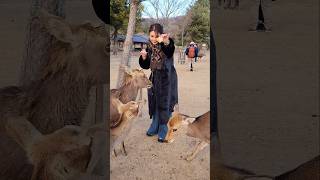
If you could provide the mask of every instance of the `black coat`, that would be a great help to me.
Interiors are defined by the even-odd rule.
[[[169,119],[170,112],[173,112],[175,104],[179,103],[178,102],[177,74],[174,66],[173,59],[174,50],[175,50],[174,41],[170,38],[170,45],[165,45],[161,42],[161,48],[165,55],[164,65],[161,70],[153,70],[149,78],[152,82],[152,88],[148,89],[148,97],[149,113],[151,119],[154,114],[157,109],[158,111],[160,124],[166,124]],[[151,49],[146,48],[147,53],[148,52],[146,61],[145,59],[144,61],[140,55],[139,62],[141,68],[146,69],[150,68],[151,53]]]

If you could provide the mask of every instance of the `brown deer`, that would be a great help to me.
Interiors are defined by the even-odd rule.
[[[174,108],[174,113],[173,111],[172,115],[167,124],[168,130],[168,132],[166,136],[165,140],[170,143],[174,141],[174,132],[178,130],[183,123],[183,121],[190,117],[179,112],[179,106],[177,103]]]
[[[172,116],[169,120],[167,124],[168,130],[168,132],[166,136],[165,140],[170,143],[174,141],[174,133],[181,125],[184,117],[179,113],[178,112],[174,112],[173,111]]]
[[[86,172],[93,154],[92,151],[93,138],[96,131],[103,130],[103,127],[99,127],[93,126],[88,128],[71,125],[68,125],[50,134],[44,135],[39,132],[29,121],[22,116],[8,118],[5,124],[5,130],[10,138],[16,141],[19,146],[25,151],[28,158],[28,162],[33,165],[31,180],[53,180],[76,179],[82,176],[91,177],[100,177]]]
[[[71,25],[61,18],[40,10],[39,19],[43,26],[43,30],[48,32],[54,39],[52,48],[49,51],[50,58],[48,62],[42,69],[41,76],[31,84],[25,87],[19,87],[13,86],[0,89],[0,170],[1,168],[0,177],[3,179],[31,179],[33,166],[28,163],[25,152],[4,130],[4,122],[13,117],[22,116],[34,125],[37,130],[43,134],[48,134],[52,133],[66,125],[80,125],[89,100],[89,90],[94,86],[99,84],[106,83],[109,76],[107,72],[109,62],[107,61],[109,53],[109,47],[110,43],[108,39],[109,34],[101,27],[97,27],[87,23],[79,25]]]
[[[119,89],[111,89],[110,92],[110,97],[114,97],[119,99],[121,102],[125,104],[131,101],[135,101],[137,97],[138,93],[138,91],[142,89],[143,88],[150,88],[152,85],[151,81],[146,77],[145,73],[141,70],[135,69],[131,72],[125,67],[122,68],[126,68],[123,82]],[[119,118],[119,114],[117,108],[118,107],[111,103],[111,98],[110,101],[110,122],[117,121]]]
[[[211,179],[216,180],[241,180],[260,177],[267,178],[272,178],[271,176],[265,175],[258,175],[250,171],[243,169],[241,169],[223,164],[221,159],[220,150],[218,146],[217,148],[219,142],[217,142],[212,145],[213,151],[211,155],[212,160],[210,165],[212,170],[210,173]],[[200,141],[190,155],[188,155],[184,158],[189,162],[193,160],[200,151],[210,144],[210,136],[212,135],[210,132],[210,111],[209,111],[195,118],[185,118],[182,124],[187,124],[187,131],[186,135],[195,138],[200,139]]]
[[[124,79],[119,89],[110,89],[110,125],[112,132],[117,132],[117,137],[120,136],[119,132],[128,132],[122,135],[121,134],[122,143],[122,149],[127,156],[124,143],[124,138],[129,131],[123,131],[121,127],[125,127],[129,129],[132,125],[131,119],[133,119],[137,116],[128,118],[128,120],[122,121],[127,118],[124,116],[123,111],[121,113],[119,109],[124,104],[130,105],[129,104],[133,105],[133,104],[137,97],[139,89],[141,93],[141,88],[150,88],[152,85],[151,81],[150,81],[142,70],[135,69],[130,72],[127,67],[122,67],[125,71]],[[123,122],[123,124],[116,128],[115,122],[119,124]],[[129,110],[126,114],[130,114]],[[113,149],[116,156],[116,151]],[[128,108],[123,108],[126,109]]]
[[[122,103],[126,103],[130,101],[135,101],[137,97],[139,90],[141,90],[143,88],[150,88],[152,85],[152,83],[145,74],[141,68],[141,70],[135,69],[134,68],[131,72],[126,68],[128,67],[122,67],[125,68],[125,72],[124,79],[121,85],[118,89],[112,89],[112,92],[118,91],[118,96],[120,100]]]
[[[110,149],[113,150],[115,156],[117,156],[116,149],[120,144],[122,145],[121,149],[122,149],[125,155],[127,155],[126,148],[125,150],[124,140],[130,131],[133,124],[134,120],[138,115],[140,110],[141,110],[142,105],[145,104],[145,101],[138,101],[140,102],[131,101],[125,104],[124,104],[112,93],[111,92],[110,101],[110,106],[116,107],[116,110],[118,114],[117,119],[110,119]]]
[[[253,178],[267,178],[277,180],[314,180],[319,179],[320,175],[320,155],[307,162],[290,171],[275,177],[267,175],[258,175],[251,171],[230,166],[224,164],[222,160],[221,153],[218,148],[214,147],[219,144],[214,144],[213,149],[211,156],[212,160],[210,165],[211,167],[211,179],[218,180],[241,180]],[[188,118],[183,121],[183,124],[188,124],[187,135],[201,140],[192,153],[186,157],[186,160],[190,161],[195,158],[196,154],[198,153],[205,147],[210,143],[210,111],[198,117],[192,122]]]
[[[199,139],[200,139],[200,141],[192,152],[191,154],[186,157],[186,160],[189,161],[193,160],[198,153],[208,145],[210,144],[210,111],[209,111],[204,114],[200,116],[195,118],[193,122],[190,122],[190,119],[187,118],[187,119],[183,121],[183,124],[187,124],[187,131],[186,135],[192,137]]]

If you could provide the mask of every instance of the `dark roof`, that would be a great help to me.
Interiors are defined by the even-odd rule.
[[[125,40],[125,36],[123,35],[117,35],[115,39],[117,40],[115,41],[124,41]],[[112,40],[114,40],[114,36],[112,36]]]
[[[149,39],[147,36],[141,35],[136,35],[138,34],[134,35],[133,36],[132,41],[135,43],[148,43]]]
[[[133,43],[148,43],[149,39],[149,38],[148,36],[135,34],[136,35],[133,35],[132,39]],[[125,41],[125,35],[117,35],[116,40],[119,41]]]

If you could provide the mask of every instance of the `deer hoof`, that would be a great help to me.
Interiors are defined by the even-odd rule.
[[[123,151],[125,156],[127,156],[127,152],[126,151],[124,143],[123,146]]]
[[[125,145],[124,147],[124,142],[122,142],[122,147],[124,155],[127,156],[128,155],[126,149]]]
[[[193,159],[192,155],[187,155],[185,158],[186,161],[191,162]]]
[[[115,148],[113,151],[113,154],[116,158],[117,156],[117,154]]]

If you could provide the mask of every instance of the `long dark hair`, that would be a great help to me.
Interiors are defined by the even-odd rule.
[[[163,34],[163,26],[161,24],[157,23],[150,25],[149,32],[149,34],[152,30],[153,31],[159,34]]]

